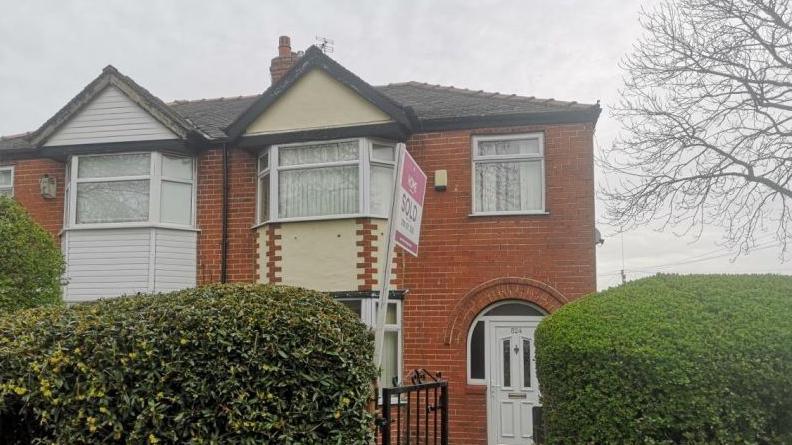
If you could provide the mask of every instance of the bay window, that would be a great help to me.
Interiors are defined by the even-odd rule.
[[[543,134],[530,134],[499,136],[478,136],[473,138],[473,215],[522,214],[540,214],[545,212],[544,147]]]
[[[192,158],[155,152],[137,153],[90,155],[73,156],[68,165],[66,192],[67,200],[67,221],[78,226],[128,224],[126,225],[159,224],[186,226],[193,226],[194,190],[194,164]],[[69,209],[74,209],[73,215],[69,214]]]
[[[365,138],[309,143],[274,145],[260,155],[258,163],[258,224],[273,220],[294,220],[365,216],[387,217],[392,190],[395,160],[395,144],[382,142]]]
[[[383,359],[380,377],[380,387],[394,387],[394,377],[398,383],[402,380],[402,367],[401,306],[401,301],[389,301],[386,316],[383,346]],[[374,329],[376,324],[376,319],[379,302],[373,298],[346,298],[338,300],[360,317],[362,322]]]
[[[13,191],[14,167],[0,167],[0,196],[13,196]]]

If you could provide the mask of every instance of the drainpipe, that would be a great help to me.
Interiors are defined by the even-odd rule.
[[[220,283],[227,283],[227,258],[228,236],[228,208],[229,186],[229,161],[228,144],[223,142],[223,180],[222,203],[221,239],[221,260]]]

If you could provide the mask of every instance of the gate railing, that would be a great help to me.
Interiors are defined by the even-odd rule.
[[[448,445],[448,381],[443,379],[440,371],[434,374],[423,369],[417,369],[411,373],[409,377],[411,385],[388,388],[382,388],[382,395],[381,416],[378,420],[378,442],[383,445]]]

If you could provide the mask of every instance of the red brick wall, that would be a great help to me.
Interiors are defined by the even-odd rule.
[[[252,227],[255,222],[256,192],[256,156],[242,149],[230,149],[229,154],[229,195],[227,281],[232,282],[256,282],[256,264],[257,238]],[[218,147],[201,152],[198,157],[198,174],[197,219],[200,232],[198,240],[198,284],[220,282],[221,264],[223,177],[222,147]]]
[[[450,381],[450,411],[452,444],[486,443],[486,400],[484,387],[466,385],[466,340],[471,321],[484,308],[498,299],[517,298],[533,302],[551,312],[567,301],[595,290],[594,204],[592,124],[574,124],[531,127],[449,131],[414,135],[408,142],[408,149],[428,175],[430,184],[425,201],[420,256],[400,255],[396,259],[399,287],[409,289],[403,311],[404,357],[405,374],[416,367],[442,372]],[[547,215],[522,216],[471,217],[471,136],[475,134],[503,134],[530,131],[545,131]],[[275,272],[273,258],[257,259],[257,237],[254,229],[256,190],[256,157],[245,150],[231,149],[230,154],[228,281],[255,282],[257,260],[269,276]],[[220,278],[222,195],[222,148],[216,147],[198,154],[198,284],[217,282]],[[55,236],[60,229],[63,216],[63,163],[41,159],[15,162],[15,190],[17,198]],[[37,181],[45,172],[58,181],[58,198],[50,201],[40,197]],[[440,193],[431,187],[434,170],[448,170],[448,189]],[[377,268],[365,254],[358,260],[366,266],[368,276]],[[270,246],[269,255],[281,254]]]
[[[223,171],[222,148],[214,148],[200,153],[197,158],[197,226],[200,230],[198,237],[198,246],[197,283],[201,285],[220,281],[221,261],[221,236],[222,224],[221,220],[223,181]]]
[[[14,165],[14,196],[27,210],[35,220],[51,233],[55,239],[59,241],[59,234],[61,230],[64,216],[64,189],[65,163],[47,159],[25,159],[27,160],[6,161],[0,162],[0,166]],[[46,199],[41,196],[39,182],[40,178],[46,174],[57,181],[56,199]]]
[[[466,340],[471,321],[483,308],[500,299],[517,298],[535,302],[550,312],[567,300],[576,298],[595,290],[594,202],[592,124],[552,126],[451,131],[414,135],[408,142],[408,150],[428,175],[430,184],[425,201],[419,258],[405,255],[401,278],[409,292],[405,301],[403,323],[405,376],[411,369],[420,368],[441,371],[450,381],[450,427],[452,443],[465,444],[486,443],[486,395],[484,386],[466,385]],[[503,134],[544,130],[546,161],[546,199],[549,215],[522,216],[471,217],[471,136],[477,134]],[[434,170],[448,170],[448,189],[442,192],[432,189]],[[503,280],[504,277],[523,277],[531,280]]]

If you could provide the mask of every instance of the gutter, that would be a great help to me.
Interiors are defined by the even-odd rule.
[[[228,210],[229,188],[229,159],[228,142],[223,142],[223,153],[222,157],[223,161],[223,180],[221,230],[221,260],[220,283],[226,283],[227,281],[228,226]]]

